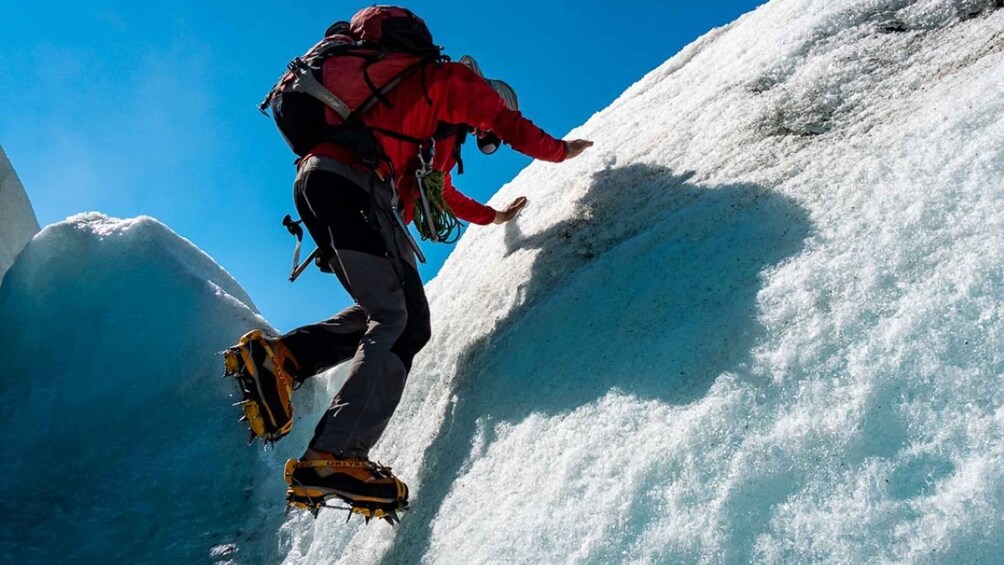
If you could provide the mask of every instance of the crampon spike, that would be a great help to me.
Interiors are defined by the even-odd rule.
[[[256,435],[252,430],[249,435],[249,438],[247,444],[249,446],[253,444],[257,436]]]

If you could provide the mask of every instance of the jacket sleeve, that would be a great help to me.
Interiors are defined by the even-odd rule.
[[[495,219],[496,211],[492,208],[482,204],[460,192],[452,183],[451,175],[448,171],[444,177],[443,188],[443,196],[446,202],[457,217],[461,219],[475,224],[484,225],[492,223]]]
[[[452,123],[466,123],[478,129],[493,132],[518,151],[534,158],[554,162],[564,161],[566,154],[566,146],[564,142],[549,135],[523,116],[519,111],[510,110],[487,82],[464,65],[448,62],[444,67],[445,75],[445,99],[443,120]]]

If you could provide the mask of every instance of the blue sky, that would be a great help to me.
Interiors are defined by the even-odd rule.
[[[293,240],[278,223],[291,205],[292,157],[269,119],[261,117],[255,107],[289,60],[313,44],[330,22],[350,17],[365,2],[212,2],[189,0],[166,2],[115,1],[26,3],[2,0],[0,16],[0,141],[24,184],[42,226],[79,212],[95,210],[119,217],[154,216],[213,256],[246,288],[268,320],[283,331],[325,317],[350,303],[335,279],[310,270],[293,286],[287,280]],[[524,113],[551,134],[561,136],[613,101],[627,87],[712,27],[722,25],[763,3],[755,0],[727,0],[708,2],[577,1],[537,2],[517,0],[508,2],[412,2],[407,5],[427,21],[436,39],[452,57],[474,54],[488,76],[502,78],[516,87]],[[465,151],[466,172],[456,180],[463,192],[484,201],[530,161],[506,147],[488,159],[471,147]],[[425,243],[429,263],[422,268],[423,280],[433,278],[452,247]],[[598,146],[619,140],[596,139]]]

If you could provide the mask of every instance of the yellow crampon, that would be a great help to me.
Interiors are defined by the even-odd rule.
[[[349,511],[346,522],[355,514],[363,516],[367,524],[373,519],[383,519],[393,526],[401,521],[397,512],[408,510],[408,490],[405,484],[393,477],[396,488],[396,498],[392,501],[388,499],[369,497],[325,488],[299,484],[293,476],[297,468],[310,467],[320,467],[332,465],[327,461],[299,461],[295,459],[288,459],[284,469],[284,478],[288,487],[286,493],[287,507],[307,510],[316,518],[321,508],[341,509]],[[327,506],[326,501],[331,498],[337,498],[350,506],[346,507]],[[370,465],[380,472],[390,474],[390,468]],[[339,462],[337,466],[347,466],[345,462]],[[365,465],[351,465],[360,467]]]
[[[249,445],[258,437],[267,444],[282,438],[291,431],[293,424],[293,407],[291,399],[294,380],[290,373],[298,369],[298,364],[289,351],[279,340],[268,340],[262,331],[257,329],[244,334],[237,345],[223,351],[225,370],[224,376],[231,376],[237,380],[243,399],[236,404],[241,406],[243,414],[239,421],[246,421],[250,428]],[[272,367],[264,366],[267,361]],[[258,348],[257,355],[252,349]]]
[[[287,507],[309,511],[316,518],[321,508],[338,509],[348,510],[349,512],[346,522],[355,514],[363,516],[366,525],[373,519],[383,519],[393,526],[401,522],[396,509],[387,509],[376,507],[370,507],[362,506],[357,503],[352,503],[347,507],[340,507],[328,506],[322,501],[310,500],[306,501],[293,497],[291,488],[287,492]],[[401,511],[407,508],[400,508]]]

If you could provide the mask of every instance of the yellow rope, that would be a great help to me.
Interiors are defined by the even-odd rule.
[[[444,243],[455,243],[461,234],[462,225],[450,208],[443,197],[444,173],[437,170],[433,170],[419,180],[420,184],[419,189],[424,190],[427,201],[429,205],[432,224],[435,233],[430,233],[429,220],[425,215],[425,211],[420,198],[416,199],[414,206],[414,222],[419,233],[423,240],[432,239]]]

